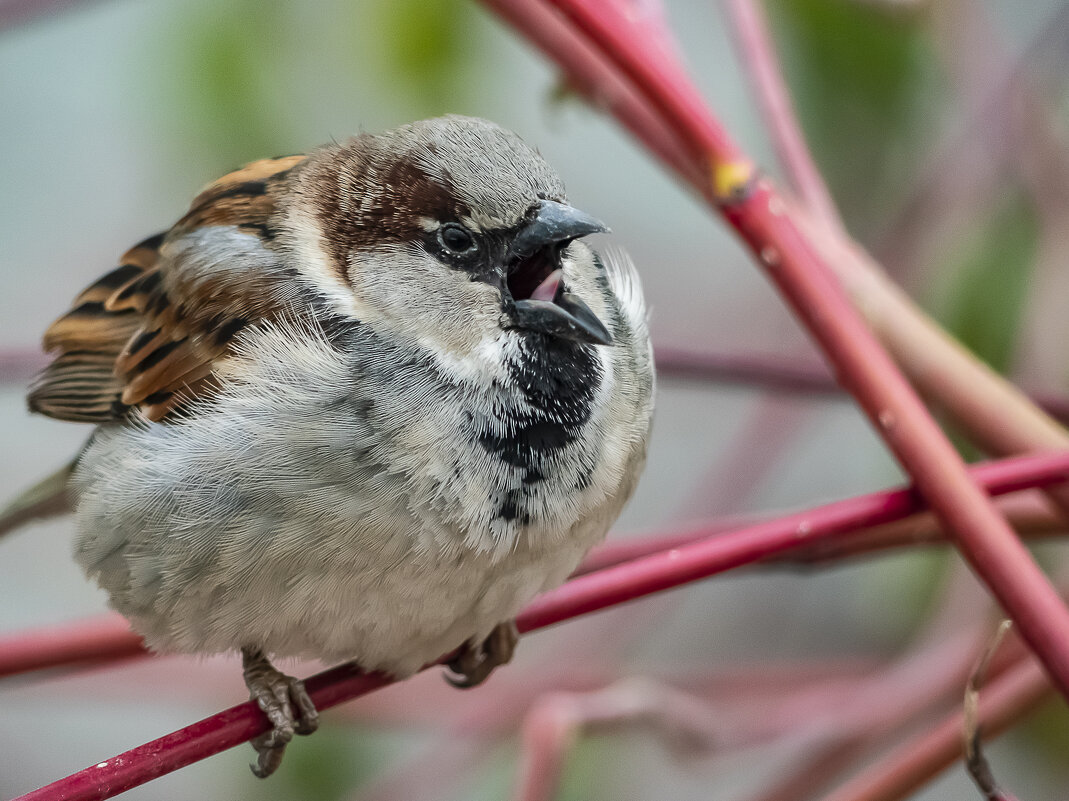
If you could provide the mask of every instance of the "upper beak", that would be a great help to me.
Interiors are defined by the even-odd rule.
[[[595,218],[569,205],[554,201],[544,200],[539,204],[537,214],[513,239],[510,249],[510,255],[515,258],[527,258],[538,250],[549,245],[570,241],[594,233],[609,232],[609,228]]]
[[[560,247],[574,239],[593,233],[608,232],[608,228],[597,219],[564,203],[545,200],[539,204],[536,215],[513,239],[508,252],[509,274],[507,278],[508,288],[515,300],[515,324],[520,327],[583,343],[609,345],[613,342],[610,332],[581,298],[565,289],[560,264]]]

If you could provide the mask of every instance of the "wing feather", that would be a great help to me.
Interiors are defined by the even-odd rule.
[[[136,406],[151,420],[161,420],[184,403],[214,391],[213,369],[230,355],[232,340],[248,323],[282,313],[281,293],[271,291],[278,277],[260,268],[273,262],[264,255],[274,236],[272,221],[287,175],[305,156],[258,160],[211,183],[194,199],[189,211],[171,230],[146,239],[127,251],[116,268],[79,293],[70,310],[48,327],[42,344],[55,358],[36,379],[29,394],[30,409],[59,419],[98,423],[119,419]],[[222,236],[227,248],[216,254],[217,262],[192,264],[181,242],[209,228],[242,233],[245,238]],[[245,273],[233,265],[243,265],[242,248],[258,252]]]

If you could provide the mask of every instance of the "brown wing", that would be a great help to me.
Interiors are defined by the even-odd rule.
[[[274,237],[270,222],[288,171],[305,157],[293,156],[254,162],[215,181],[198,195],[187,214],[168,232],[144,240],[124,255],[119,266],[78,295],[70,311],[51,324],[44,336],[44,348],[57,356],[35,381],[29,396],[30,409],[59,419],[98,423],[119,419],[136,405],[152,420],[160,420],[185,401],[211,391],[213,367],[228,354],[233,337],[251,321],[279,312],[277,297],[266,285],[272,277],[251,275],[236,281],[232,273],[184,275],[182,268],[161,255],[162,248],[201,227],[228,226],[257,237],[267,246]]]

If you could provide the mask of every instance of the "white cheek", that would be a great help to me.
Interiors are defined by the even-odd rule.
[[[346,284],[329,258],[323,244],[319,227],[310,215],[295,205],[288,214],[287,221],[293,236],[289,243],[302,274],[311,281],[340,313],[363,320],[372,319],[372,310],[366,307]]]
[[[483,282],[473,281],[462,271],[451,269],[427,253],[414,247],[395,246],[379,248],[354,258],[350,264],[349,277],[360,304],[371,312],[360,319],[374,323],[377,328],[408,339],[443,357],[462,358],[470,356],[486,342],[500,337],[500,292]]]

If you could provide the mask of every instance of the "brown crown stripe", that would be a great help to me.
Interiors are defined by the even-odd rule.
[[[427,235],[419,221],[425,217],[441,220],[457,219],[470,213],[470,208],[456,197],[455,189],[447,180],[431,177],[415,162],[397,162],[381,173],[370,172],[359,153],[343,150],[316,165],[317,172],[308,177],[319,189],[315,197],[316,211],[325,233],[324,241],[336,269],[343,279],[347,280],[348,253],[386,244],[414,242]],[[359,198],[361,214],[353,214],[353,198]]]

